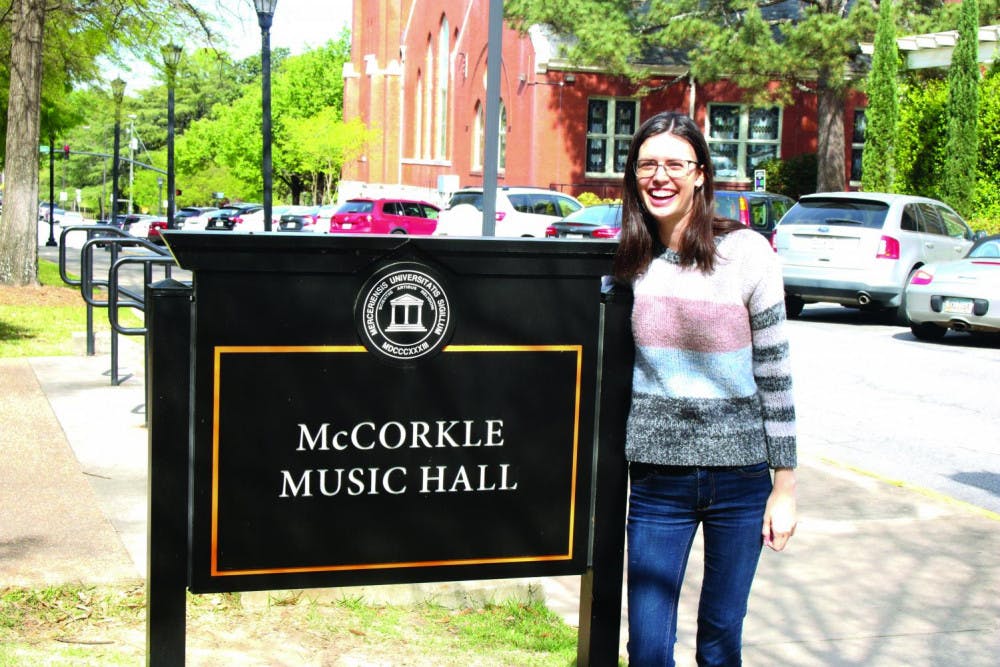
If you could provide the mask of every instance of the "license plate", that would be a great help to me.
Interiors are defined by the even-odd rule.
[[[973,313],[974,302],[970,299],[958,299],[952,298],[943,300],[942,309],[944,313],[957,314],[969,315]]]
[[[584,235],[579,233],[567,233],[565,238],[574,239],[580,239],[584,238]]]
[[[351,229],[353,225],[353,223],[343,223],[341,226],[342,229]]]

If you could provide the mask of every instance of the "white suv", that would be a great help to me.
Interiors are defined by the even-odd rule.
[[[521,187],[497,187],[495,237],[531,237],[544,238],[547,226],[584,206],[572,196],[545,189]],[[483,205],[483,188],[464,188],[454,193],[445,208],[439,215],[435,235],[467,236],[481,236],[483,223],[482,211]]]
[[[962,257],[972,244],[973,232],[957,213],[940,201],[922,197],[882,193],[838,192],[804,196],[782,217],[775,231],[773,243],[781,262],[789,317],[798,317],[805,302],[833,302],[848,306],[883,309],[894,313],[897,323],[906,324],[905,288],[912,274],[925,263],[952,260]]]

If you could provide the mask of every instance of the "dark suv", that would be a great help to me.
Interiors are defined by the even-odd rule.
[[[795,204],[791,198],[781,195],[772,193],[755,191],[724,191],[716,190],[715,195],[717,215],[736,220],[765,236],[770,242],[779,219]]]

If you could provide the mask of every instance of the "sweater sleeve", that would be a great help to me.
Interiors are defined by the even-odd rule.
[[[748,286],[747,303],[751,326],[753,374],[757,385],[763,413],[768,461],[771,468],[795,467],[797,462],[796,425],[788,338],[787,338],[783,280],[777,257],[766,243],[754,244],[751,254],[753,266],[748,267],[748,275],[756,275],[760,278]],[[766,246],[762,253],[761,246]]]

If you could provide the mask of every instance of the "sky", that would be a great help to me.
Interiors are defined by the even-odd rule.
[[[337,38],[344,27],[351,28],[352,0],[277,0],[270,34],[271,48],[289,48],[293,56],[299,54],[309,48],[315,48]],[[216,29],[225,36],[229,53],[237,60],[259,52],[261,47],[261,33],[252,0],[242,0],[239,4],[235,4],[230,12],[221,17]],[[131,65],[131,72],[121,72],[121,77],[127,81],[129,90],[141,90],[156,83],[152,68],[142,62]],[[201,0],[200,4],[215,12],[216,0]],[[188,51],[203,45],[194,42],[183,45]],[[115,74],[111,74],[107,80],[115,78]]]
[[[277,0],[271,31],[271,48],[288,47],[294,56],[307,48],[320,46],[330,39],[336,39],[343,27],[350,27],[352,8],[352,0]],[[261,37],[256,15],[250,2],[244,2],[233,9],[233,16],[224,16],[224,23],[232,35],[230,53],[237,59],[245,57],[260,50]]]

